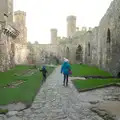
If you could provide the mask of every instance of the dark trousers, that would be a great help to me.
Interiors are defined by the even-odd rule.
[[[65,75],[64,73],[64,79],[63,84],[67,86],[68,84],[68,75]]]
[[[46,74],[43,74],[43,83],[46,79]]]

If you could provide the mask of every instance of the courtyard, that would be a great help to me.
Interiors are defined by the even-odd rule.
[[[41,1],[37,0],[0,0],[0,120],[120,120],[120,54],[119,56],[120,48],[120,40],[119,42],[120,34],[120,0],[69,0],[57,0],[50,0],[52,1],[44,0]],[[72,73],[69,77],[68,85],[63,83],[64,76],[61,72],[61,63],[65,60],[71,64],[72,72],[69,65],[67,72]],[[47,71],[47,76],[43,73],[42,69],[45,64]]]
[[[108,87],[90,90],[82,92],[78,92],[78,91],[72,81],[74,80],[81,81],[86,81],[86,78],[82,76],[74,77],[74,72],[73,70],[73,76],[70,77],[68,87],[65,87],[61,84],[63,84],[63,77],[60,71],[61,66],[57,66],[59,67],[55,68],[51,75],[49,75],[45,83],[42,84],[42,87],[39,82],[36,81],[37,77],[32,77],[33,81],[37,84],[34,86],[40,86],[38,87],[42,88],[37,91],[37,95],[34,93],[36,96],[34,100],[32,100],[33,103],[29,106],[25,107],[21,110],[20,106],[23,106],[21,105],[16,103],[3,107],[2,105],[1,108],[5,109],[9,109],[5,115],[1,114],[0,116],[0,120],[61,120],[112,120],[117,120],[119,119],[118,106],[120,105],[119,100],[120,102],[120,87],[112,85],[113,86]],[[23,95],[22,99],[24,96],[25,95],[30,97],[30,93],[32,94],[30,90],[27,91],[23,89],[21,95],[17,93],[19,97]],[[24,72],[24,76],[30,76],[31,72],[27,73],[29,72]],[[23,75],[23,71],[22,73],[17,71],[17,75],[14,76],[17,77],[15,76],[19,77],[18,73]],[[86,84],[79,83],[81,87],[86,86]],[[30,67],[30,71],[32,69],[32,71],[37,70],[33,67]],[[112,83],[111,80],[108,82],[103,82],[103,84],[110,83]],[[113,107],[114,104],[114,108],[110,111],[109,112],[109,108]],[[106,73],[107,75],[111,77],[110,73]],[[14,88],[8,88],[10,89],[14,89],[15,92],[17,90]],[[114,82],[119,83],[118,79],[117,81],[115,80]],[[5,95],[7,93],[3,93],[5,97]],[[74,66],[73,64],[73,69],[74,70]],[[25,66],[25,71],[26,71],[26,67]],[[103,81],[107,81],[105,80],[103,79]],[[26,94],[28,91],[28,95]],[[80,74],[79,71],[78,74]],[[10,95],[12,95],[11,92]],[[94,86],[89,86],[92,87]]]

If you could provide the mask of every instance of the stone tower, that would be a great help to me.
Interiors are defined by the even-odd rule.
[[[51,44],[56,44],[57,42],[57,29],[51,29]]]
[[[9,23],[13,23],[13,0],[0,0],[0,21],[5,21],[5,20]]]
[[[72,36],[76,31],[76,16],[71,16],[73,15],[67,17],[67,37],[69,38],[73,37]]]
[[[20,32],[20,34],[17,40],[17,42],[21,43],[22,44],[26,44],[27,42],[27,34],[26,21],[26,13],[23,11],[16,11],[14,14],[14,22],[15,26]]]

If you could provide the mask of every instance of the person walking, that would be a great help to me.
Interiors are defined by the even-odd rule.
[[[64,59],[64,62],[61,67],[61,73],[63,73],[64,77],[63,84],[64,86],[68,86],[68,78],[70,74],[71,68],[70,63],[69,65],[69,60],[68,59]]]
[[[42,71],[43,81],[44,83],[46,79],[47,70],[45,66],[44,65],[40,71],[41,73]]]

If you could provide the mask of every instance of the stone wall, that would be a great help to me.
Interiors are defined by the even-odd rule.
[[[63,44],[65,51],[66,52],[62,54],[70,59],[70,61],[79,63],[81,60],[79,62],[77,61],[76,60],[76,52],[77,46],[81,45],[81,46],[83,50],[83,54],[82,58],[83,60],[82,62],[87,64],[94,65],[95,65],[105,70],[109,71],[114,74],[112,75],[117,75],[120,71],[120,58],[119,54],[120,48],[120,26],[120,1],[118,0],[114,0],[111,4],[107,11],[101,20],[98,27],[96,27],[87,31],[86,29],[83,34],[83,31],[84,30],[75,32],[72,37],[67,43]],[[68,53],[68,49],[69,49],[69,58],[68,55],[68,54],[65,54],[66,53]]]
[[[29,50],[26,45],[19,44],[15,44],[15,64],[28,64],[28,57],[27,59],[29,52]]]
[[[60,49],[59,50],[60,46],[56,44],[29,44],[28,47],[29,51],[30,51],[28,56],[29,60],[29,63],[34,64],[38,64],[36,65],[43,64],[51,64],[56,63],[56,58],[60,58],[58,59],[62,58],[60,56],[60,51],[59,53]]]
[[[111,72],[115,75],[117,75],[120,71],[120,58],[119,54],[120,48],[120,39],[119,41],[120,37],[120,1],[118,0],[114,0],[111,4],[103,18],[101,20],[99,25],[98,42],[99,48],[98,46],[99,50],[98,49],[99,53],[99,61],[100,67],[105,69]]]
[[[1,35],[0,44],[0,71],[5,71],[13,67],[14,67],[15,64],[14,59],[14,50],[13,45],[14,45],[11,41],[12,38],[7,36],[3,33],[1,33],[0,37]]]
[[[13,67],[17,64],[27,64],[28,62],[28,58],[29,51],[27,47],[27,32],[25,24],[25,18],[26,14],[22,11],[18,11],[16,16],[20,16],[20,17],[18,20],[17,18],[14,24],[11,20],[13,19],[9,19],[9,17],[6,19],[5,20],[3,16],[0,16],[1,17],[0,20],[3,20],[1,21],[0,22],[0,71],[5,71]],[[5,7],[2,12],[1,14],[4,14],[5,9],[6,10],[10,11],[13,9],[10,10],[7,2],[9,0],[5,0],[4,7]],[[13,3],[10,3],[11,5],[11,7]],[[8,8],[8,9],[6,8],[7,6]],[[12,18],[14,16],[10,17]]]

